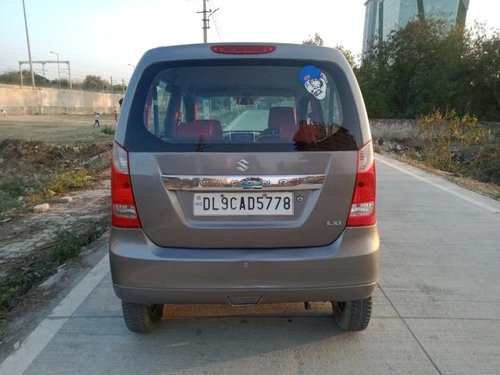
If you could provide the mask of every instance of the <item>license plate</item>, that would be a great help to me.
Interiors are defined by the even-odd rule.
[[[193,212],[194,216],[255,216],[259,215],[272,216],[290,216],[294,214],[293,193],[287,192],[269,192],[263,193],[194,193]]]

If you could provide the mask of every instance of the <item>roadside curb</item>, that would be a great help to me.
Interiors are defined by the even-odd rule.
[[[470,203],[494,214],[500,214],[500,203],[491,198],[461,187],[439,176],[431,174],[418,168],[380,154],[376,154],[376,160],[388,166],[416,179],[424,182]]]

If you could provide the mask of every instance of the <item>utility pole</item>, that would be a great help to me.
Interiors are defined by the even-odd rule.
[[[421,21],[425,21],[425,12],[424,7],[423,0],[417,0],[418,14],[419,20]]]
[[[70,61],[68,60],[64,61],[58,60],[43,60],[39,61],[35,60],[32,60],[31,63],[32,65],[37,64],[42,64],[43,71],[45,76],[45,64],[65,64],[67,65],[67,69],[69,81],[69,88],[72,89],[71,74],[70,65]],[[21,87],[23,87],[22,65],[24,64],[28,64],[31,62],[29,61],[19,61],[19,65],[21,80]],[[59,70],[58,68],[58,72],[59,80],[60,82]]]
[[[114,77],[110,76],[111,91],[112,94],[113,92],[113,78]]]
[[[196,13],[202,13],[203,15],[202,21],[203,37],[203,42],[206,43],[207,43],[207,31],[209,27],[209,20],[207,14],[211,12],[211,10],[208,10],[207,12],[206,5],[207,0],[203,0],[203,11]]]
[[[67,61],[68,72],[69,82],[69,87],[71,91],[72,89],[71,73],[70,68],[70,63],[71,62]]]
[[[32,83],[32,88],[34,91],[35,87],[35,80],[33,68],[32,63],[31,50],[30,45],[28,28],[27,19],[24,0],[22,0],[24,17],[26,34],[28,51],[29,58],[30,68]],[[21,74],[22,76],[22,71]]]
[[[59,89],[61,88],[60,71],[59,53],[57,52],[50,51],[51,54],[55,54],[57,56],[57,60],[58,76],[58,83]]]
[[[216,11],[220,9],[221,8],[218,8],[213,11],[211,9],[207,10],[206,8],[206,4],[208,0],[203,0],[203,11],[197,12],[199,14],[203,14],[202,22],[203,36],[203,42],[207,44],[207,31],[210,27],[209,24],[210,18]]]
[[[23,81],[22,66],[22,62],[19,62],[19,66],[20,76],[21,90],[23,87]]]

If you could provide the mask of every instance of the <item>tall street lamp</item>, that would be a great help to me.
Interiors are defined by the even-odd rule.
[[[24,0],[22,0],[23,9],[25,25],[26,34],[28,51],[29,59],[30,69],[32,84],[32,89],[35,89],[35,84],[34,69],[33,71],[31,52],[29,37],[28,26],[26,14],[25,4]],[[21,71],[21,86],[22,84],[22,69]]]
[[[51,54],[55,54],[57,56],[57,60],[58,76],[58,84],[59,88],[61,88],[60,71],[59,54],[56,52],[50,51]]]

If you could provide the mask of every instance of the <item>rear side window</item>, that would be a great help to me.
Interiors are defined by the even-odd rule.
[[[278,60],[265,62],[244,60],[199,63],[186,66],[182,64],[155,66],[153,70],[143,75],[134,99],[132,110],[143,119],[140,123],[130,120],[128,126],[141,126],[156,139],[155,144],[160,141],[165,151],[265,151],[320,151],[353,150],[358,149],[357,140],[360,132],[354,101],[345,77],[339,68],[330,65]]]

